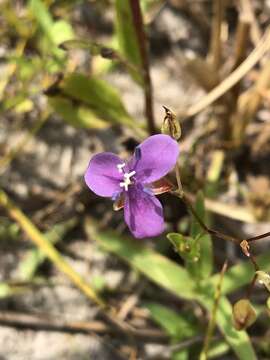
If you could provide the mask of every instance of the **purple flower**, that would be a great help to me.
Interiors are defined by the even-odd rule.
[[[133,157],[127,162],[122,161],[117,155],[109,152],[100,153],[96,155],[91,159],[85,174],[85,181],[89,188],[99,196],[110,197],[114,200],[123,198],[124,204],[124,215],[125,221],[133,235],[137,238],[153,237],[161,234],[164,230],[164,226],[163,209],[161,204],[154,194],[152,183],[160,179],[164,176],[175,166],[179,152],[179,148],[177,142],[167,135],[158,134],[148,138],[136,148]]]

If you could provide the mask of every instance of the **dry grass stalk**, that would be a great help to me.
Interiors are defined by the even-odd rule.
[[[251,22],[249,18],[247,17],[242,16],[239,20],[236,32],[235,48],[234,53],[234,63],[232,69],[233,70],[235,70],[244,60],[246,56],[247,48],[248,43],[250,35]]]
[[[261,40],[254,50],[250,54],[242,64],[236,69],[226,78],[222,82],[195,104],[193,105],[187,110],[185,115],[188,117],[194,116],[199,113],[213,103],[228,91],[234,86],[253,68],[270,49],[270,28],[268,28],[265,33]]]
[[[240,0],[240,8],[243,14],[246,18],[250,19],[251,27],[251,39],[254,45],[256,46],[260,40],[262,36],[262,32],[261,31],[255,14],[254,13],[253,5],[252,4],[251,0]]]
[[[237,145],[241,144],[243,141],[247,126],[250,122],[255,116],[262,102],[263,98],[263,94],[270,86],[270,59],[264,66],[264,67],[261,71],[257,80],[255,84],[252,88],[248,90],[239,97],[237,107],[236,113],[232,116],[231,120],[232,124],[232,135],[233,139]]]
[[[222,24],[224,16],[225,4],[226,0],[215,0],[217,1],[213,1],[213,12],[214,14],[212,22],[212,27],[210,45],[210,51],[208,57],[208,61],[212,66],[214,70],[220,69],[219,68],[221,63],[222,53],[222,47],[221,36]]]

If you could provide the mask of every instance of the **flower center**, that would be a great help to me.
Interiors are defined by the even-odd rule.
[[[125,191],[128,191],[128,186],[133,183],[131,179],[136,173],[135,171],[130,171],[132,172],[126,173],[124,172],[124,168],[126,164],[124,163],[117,165],[118,171],[123,174],[123,180],[124,181],[120,182],[120,187],[123,187]]]

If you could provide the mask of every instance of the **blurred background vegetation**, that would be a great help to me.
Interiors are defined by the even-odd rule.
[[[184,190],[199,214],[212,227],[242,240],[269,230],[270,216],[270,124],[269,120],[270,82],[270,1],[263,0],[0,0],[0,259],[0,360],[107,359],[270,359],[269,324],[270,303],[266,288],[254,281],[254,267],[236,244],[209,238],[190,215],[182,202],[169,194],[162,194],[168,236],[140,241],[131,238],[125,226],[121,212],[113,212],[111,201],[97,197],[85,187],[83,176],[90,158],[95,152],[112,151],[128,157],[138,143],[161,128],[165,106],[174,112],[182,130],[179,162]],[[261,270],[270,271],[270,252],[267,240],[252,243],[252,251]],[[242,298],[240,306],[234,308],[234,319],[232,305]]]

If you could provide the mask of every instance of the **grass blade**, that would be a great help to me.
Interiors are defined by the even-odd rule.
[[[5,208],[11,218],[12,218],[19,224],[22,229],[36,246],[52,261],[55,266],[69,278],[74,285],[78,288],[92,301],[100,306],[104,307],[105,305],[88,283],[67,263],[61,255],[55,248],[48,240],[37,228],[25,214],[17,207],[12,203],[4,191],[0,189],[0,205]]]

